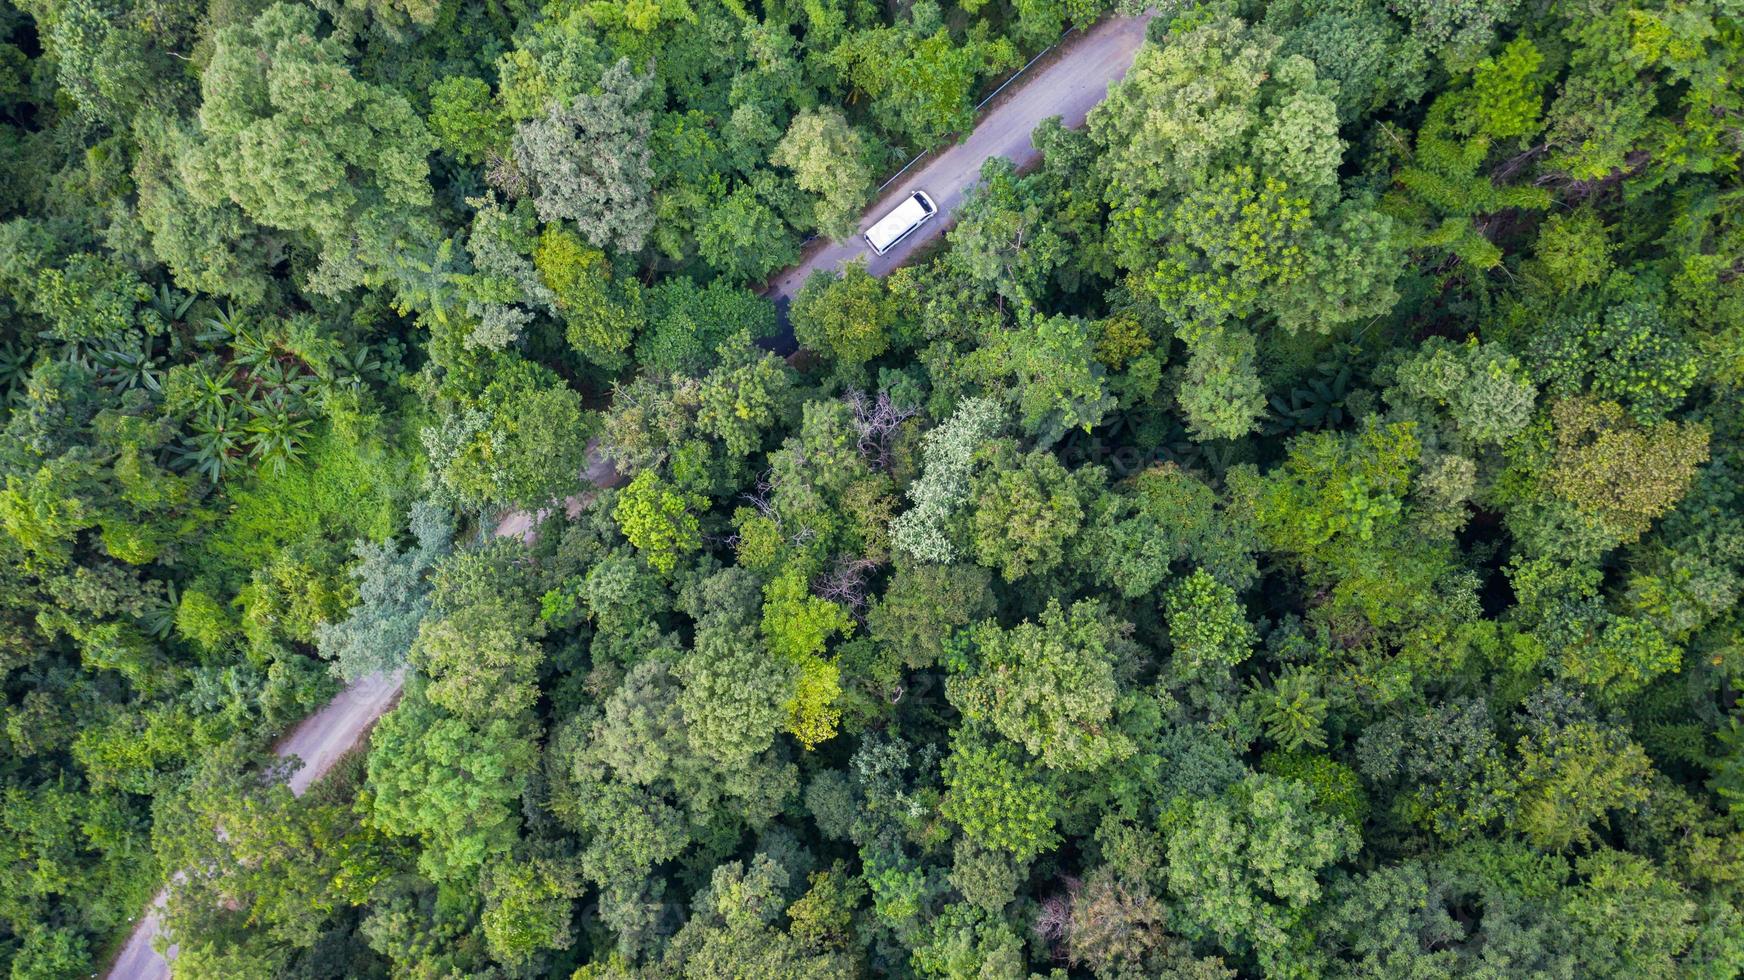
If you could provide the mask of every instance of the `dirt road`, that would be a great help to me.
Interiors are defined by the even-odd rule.
[[[865,256],[872,274],[883,276],[896,268],[945,230],[968,189],[978,181],[982,162],[997,155],[1024,166],[1038,159],[1029,135],[1042,120],[1058,114],[1069,128],[1082,125],[1090,109],[1105,98],[1109,84],[1124,76],[1144,38],[1149,15],[1106,19],[1020,82],[980,120],[970,136],[897,182],[869,209],[861,224],[862,231],[883,214],[891,202],[915,190],[926,190],[943,212],[882,257],[873,255],[858,235],[844,243],[831,243],[773,281],[768,296],[781,304],[791,299],[812,272]],[[289,782],[299,796],[363,738],[373,724],[398,699],[404,670],[389,674],[371,674],[346,688],[321,710],[303,720],[274,749],[280,757],[298,756],[305,762]],[[152,947],[165,894],[160,892],[107,972],[111,980],[168,980],[169,964]],[[529,539],[547,512],[513,512],[500,520],[493,533]],[[583,481],[594,486],[615,486],[620,476],[590,447]],[[582,495],[565,500],[565,510],[576,514],[586,498]]]
[[[279,757],[300,757],[304,764],[288,779],[291,790],[299,796],[330,770],[347,753],[354,748],[373,723],[393,705],[401,690],[404,671],[370,674],[344,689],[320,710],[302,720],[273,749]],[[160,929],[159,913],[167,894],[160,891],[146,915],[140,920],[109,970],[109,976],[121,980],[162,980],[171,976],[167,963],[150,945]]]
[[[1023,168],[1040,158],[1030,138],[1034,128],[1047,118],[1059,115],[1067,128],[1082,126],[1090,109],[1105,99],[1110,84],[1124,77],[1144,39],[1150,15],[1108,18],[1074,40],[1054,59],[1037,66],[982,117],[970,135],[895,183],[869,208],[859,227],[862,233],[900,199],[918,189],[928,193],[942,212],[884,255],[873,254],[859,234],[811,253],[799,264],[772,280],[766,295],[780,305],[793,298],[813,272],[834,269],[847,262],[864,257],[872,275],[883,276],[906,263],[914,253],[946,231],[969,189],[979,181],[982,164],[991,157],[1005,157]]]

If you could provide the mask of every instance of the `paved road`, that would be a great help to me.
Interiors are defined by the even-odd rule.
[[[873,253],[858,234],[843,242],[834,242],[809,254],[801,263],[772,280],[765,294],[783,309],[815,271],[834,269],[856,259],[865,259],[869,273],[881,277],[905,264],[917,251],[945,232],[969,189],[979,182],[982,164],[991,157],[1009,158],[1021,168],[1039,160],[1039,152],[1030,140],[1035,127],[1051,116],[1060,116],[1068,129],[1082,126],[1090,109],[1105,99],[1110,84],[1124,77],[1143,42],[1151,13],[1138,16],[1108,18],[1068,43],[1067,47],[1021,80],[987,111],[966,140],[945,150],[890,187],[864,216],[858,230],[862,233],[902,197],[922,189],[939,205],[940,213],[883,256]],[[790,330],[766,343],[778,352],[787,353],[793,344]]]
[[[1039,158],[1029,136],[1040,122],[1057,114],[1069,128],[1082,125],[1090,109],[1105,98],[1109,84],[1124,76],[1144,38],[1149,15],[1106,19],[1019,83],[984,116],[966,140],[946,150],[888,189],[862,220],[862,231],[883,214],[894,201],[915,190],[926,190],[943,212],[882,257],[872,254],[858,235],[844,243],[831,243],[773,281],[767,294],[783,308],[815,270],[830,269],[864,256],[870,272],[881,277],[900,266],[944,231],[968,190],[978,181],[982,162],[994,156],[1009,158],[1022,168]],[[299,756],[305,763],[289,780],[292,791],[300,795],[360,742],[373,724],[398,699],[404,670],[388,674],[372,674],[349,686],[321,710],[304,719],[274,750],[280,757]],[[167,895],[161,891],[107,972],[111,980],[168,980],[170,966],[150,945],[159,931],[159,912]],[[500,520],[493,533],[530,540],[548,511],[511,513]],[[590,442],[584,481],[595,486],[616,486],[622,479]],[[585,503],[586,493],[565,500],[564,507],[573,517]],[[777,350],[792,351],[791,331],[783,339],[773,338]]]

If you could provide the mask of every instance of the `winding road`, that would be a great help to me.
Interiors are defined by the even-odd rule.
[[[1009,158],[1021,168],[1033,164],[1040,157],[1030,138],[1035,127],[1049,117],[1060,116],[1068,128],[1082,125],[1089,111],[1106,97],[1108,86],[1123,77],[1143,42],[1150,14],[1109,18],[1073,39],[1001,95],[965,140],[941,152],[895,183],[869,208],[860,225],[862,231],[885,213],[891,203],[916,190],[925,190],[939,206],[942,216],[927,223],[882,257],[872,253],[859,236],[812,249],[799,264],[772,279],[765,294],[783,310],[811,274],[864,258],[871,273],[881,277],[901,266],[949,227],[950,218],[979,179],[982,163],[995,156]],[[403,681],[404,670],[369,675],[347,687],[322,709],[302,720],[274,749],[279,757],[300,757],[304,764],[288,781],[298,796],[327,773],[366,736],[372,726],[397,700]],[[106,972],[112,980],[167,980],[171,974],[168,962],[153,949],[167,892],[159,892]],[[495,536],[529,539],[549,511],[508,513],[494,528]],[[581,475],[586,484],[602,488],[617,485],[621,477],[589,444],[588,465]],[[783,354],[792,352],[795,343],[783,317],[785,333],[764,342]],[[588,496],[584,493],[563,502],[568,513],[577,514]]]
[[[282,758],[299,757],[304,763],[287,781],[292,792],[300,796],[353,749],[368,730],[397,701],[403,682],[404,669],[390,673],[372,673],[349,685],[320,710],[303,719],[273,749]],[[158,892],[150,908],[138,922],[107,973],[118,980],[156,980],[171,977],[167,962],[151,945],[160,930],[160,912],[167,898],[167,890]]]

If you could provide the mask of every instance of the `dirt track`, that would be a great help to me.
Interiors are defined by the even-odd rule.
[[[861,230],[871,225],[893,201],[915,190],[926,190],[942,212],[884,256],[873,255],[858,235],[844,243],[831,243],[772,281],[768,296],[781,304],[791,299],[811,274],[865,256],[871,273],[882,276],[897,268],[948,227],[966,192],[978,181],[982,162],[994,156],[1009,158],[1021,167],[1034,162],[1039,156],[1029,137],[1039,122],[1057,114],[1069,128],[1082,125],[1090,109],[1105,98],[1109,84],[1124,76],[1144,38],[1149,17],[1116,17],[1103,21],[1007,92],[979,122],[967,139],[943,152],[890,187],[862,218]],[[280,757],[299,756],[305,763],[290,779],[291,790],[300,795],[350,751],[399,697],[404,670],[388,674],[371,674],[346,688],[322,709],[304,719],[274,749]],[[167,962],[152,947],[165,894],[160,892],[106,973],[113,980],[167,980],[171,975]],[[527,539],[547,512],[515,512],[502,518],[493,533]],[[597,486],[615,486],[619,476],[590,446],[584,481]],[[579,511],[584,495],[563,502],[571,514]]]

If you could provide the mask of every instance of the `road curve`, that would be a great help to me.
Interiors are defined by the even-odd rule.
[[[948,228],[967,191],[978,181],[983,161],[1003,156],[1023,168],[1040,156],[1029,138],[1035,127],[1049,117],[1060,116],[1069,129],[1082,125],[1090,109],[1106,97],[1108,86],[1125,75],[1145,37],[1149,15],[1109,18],[1098,24],[1018,84],[982,118],[966,140],[953,146],[890,187],[863,217],[859,230],[867,229],[897,198],[924,189],[938,205],[942,213],[883,256],[872,254],[858,234],[845,242],[829,243],[772,281],[766,295],[784,308],[811,274],[863,257],[874,276],[888,275]],[[299,796],[359,743],[373,725],[396,701],[405,678],[404,671],[371,674],[348,686],[323,708],[301,721],[273,750],[280,757],[298,756],[305,763],[289,780],[291,790]],[[169,980],[169,963],[153,949],[167,892],[160,891],[106,972],[110,980]],[[529,541],[548,511],[509,513],[492,530],[497,537],[515,536]],[[599,487],[616,486],[622,479],[590,442],[583,481]],[[572,517],[585,504],[586,493],[563,501]]]
[[[303,719],[273,749],[282,758],[299,757],[304,763],[288,780],[292,792],[300,796],[353,749],[375,721],[390,708],[400,694],[404,670],[388,673],[372,673],[345,688],[321,709]],[[166,980],[171,974],[166,960],[151,946],[160,929],[160,912],[168,893],[160,890],[109,968],[108,976],[120,980]]]
[[[865,259],[870,273],[881,277],[905,264],[917,251],[944,232],[969,189],[979,181],[982,164],[993,156],[1010,159],[1022,169],[1040,159],[1030,135],[1046,119],[1059,115],[1067,129],[1082,126],[1090,110],[1106,98],[1109,86],[1124,77],[1143,42],[1152,14],[1109,17],[1066,44],[1065,48],[1022,79],[988,110],[965,140],[950,147],[888,188],[864,215],[858,229],[862,233],[900,199],[916,190],[926,191],[938,205],[942,216],[929,221],[883,256],[875,255],[858,234],[816,250],[771,281],[765,294],[780,305],[792,299],[814,271],[831,270],[856,259]]]

